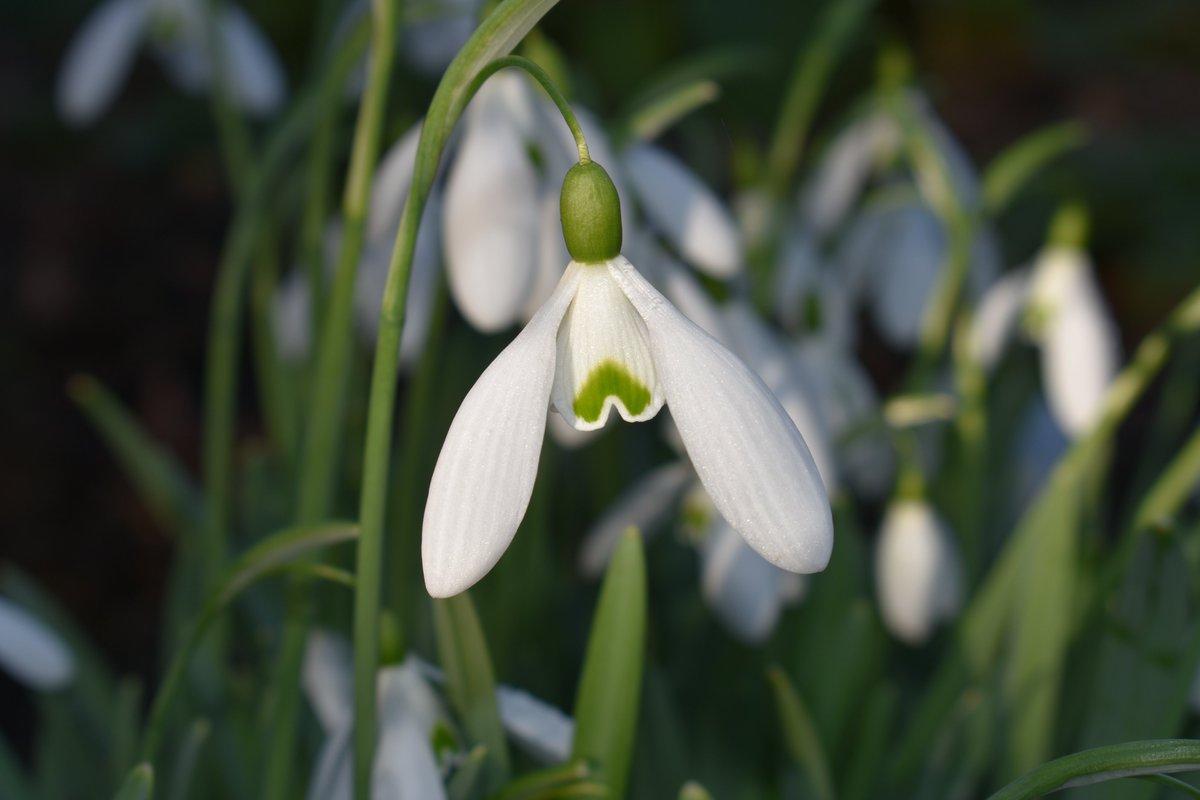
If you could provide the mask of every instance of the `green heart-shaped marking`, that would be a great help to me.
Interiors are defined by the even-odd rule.
[[[573,411],[578,418],[590,423],[598,421],[606,399],[611,396],[619,399],[630,414],[637,417],[653,399],[650,390],[628,372],[622,365],[611,359],[606,359],[595,367],[577,394],[573,404]]]

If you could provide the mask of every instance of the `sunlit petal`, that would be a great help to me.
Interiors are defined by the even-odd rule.
[[[463,591],[482,577],[498,560],[511,541],[528,505],[537,471],[545,424],[545,415],[554,378],[558,327],[576,291],[578,268],[569,268],[554,295],[506,349],[493,361],[466,396],[451,425],[434,470],[424,515],[422,553],[427,590],[435,597],[447,597]]]
[[[689,263],[715,277],[730,278],[741,270],[741,237],[729,211],[713,192],[679,161],[664,151],[651,145],[638,144],[630,147],[625,154],[624,165],[639,199],[652,223]]]
[[[695,480],[694,472],[686,462],[676,461],[656,468],[634,480],[629,489],[619,497],[584,537],[578,560],[581,573],[589,577],[596,577],[602,573],[616,548],[624,531],[631,526],[638,528],[644,538],[654,533],[673,510],[684,489]]]
[[[663,390],[656,372],[645,323],[626,297],[604,264],[574,265],[579,273],[575,299],[565,316],[558,333],[557,364],[552,400],[554,407],[567,421],[580,430],[592,430],[603,426],[613,408],[627,421],[643,421],[653,417],[664,402]]]
[[[64,58],[58,77],[56,99],[59,113],[66,121],[76,125],[84,125],[94,120],[110,103],[129,71],[146,27],[151,5],[145,0],[107,0],[92,12],[72,42]]]
[[[828,562],[834,541],[830,508],[817,467],[794,423],[756,375],[726,349],[683,316],[622,257],[610,262],[610,270],[638,311],[645,319],[655,360],[671,412],[696,471],[719,512],[763,557],[777,566],[795,572],[820,571]]]

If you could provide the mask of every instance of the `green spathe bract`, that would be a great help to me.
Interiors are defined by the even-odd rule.
[[[574,260],[581,263],[598,263],[616,257],[620,252],[622,241],[620,202],[615,186],[606,171],[597,162],[585,161],[576,164],[568,171],[563,183],[560,206],[563,231],[568,251]]]
[[[573,403],[573,410],[576,416],[590,423],[598,421],[602,412],[605,400],[611,396],[619,399],[629,413],[635,416],[640,414],[651,401],[651,392],[623,366],[610,359],[605,359],[594,369],[578,392]]]

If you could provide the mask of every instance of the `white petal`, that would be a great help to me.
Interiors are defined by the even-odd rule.
[[[150,7],[146,0],[106,0],[88,17],[79,33],[74,38],[63,60],[58,77],[56,97],[59,114],[69,123],[83,125],[93,121],[109,104],[128,73],[147,23]]]
[[[597,577],[602,573],[616,548],[624,531],[631,526],[636,527],[646,537],[655,530],[673,509],[684,489],[696,479],[691,468],[686,462],[671,462],[637,478],[585,535],[578,559],[579,570],[587,577]]]
[[[864,188],[871,173],[885,158],[899,146],[901,135],[900,129],[893,118],[875,111],[855,121],[840,133],[822,157],[817,173],[805,193],[803,212],[807,226],[819,237],[825,237],[840,224]]]
[[[19,606],[0,597],[0,667],[19,681],[31,688],[44,691],[58,690],[74,680],[76,668],[74,656],[59,636],[44,624]]]
[[[231,81],[231,94],[242,108],[255,115],[266,115],[272,113],[282,105],[286,91],[286,83],[282,66],[269,42],[251,19],[238,6],[224,6],[220,19],[220,28],[223,46],[223,56],[227,61],[226,77]]]
[[[883,520],[875,561],[877,588],[883,621],[893,635],[910,644],[917,645],[927,640],[938,623],[950,619],[956,614],[962,599],[962,568],[957,546],[952,536],[930,506],[922,501],[897,501],[890,505]]]
[[[889,235],[878,253],[873,267],[875,289],[872,308],[881,332],[891,345],[902,348],[911,348],[917,343],[925,312],[939,279],[945,250],[945,239],[938,220],[926,206],[910,204],[894,210],[889,219]]]
[[[394,239],[401,220],[403,209],[410,190],[415,166],[416,153],[423,124],[416,123],[384,153],[373,176],[367,219],[367,240],[381,242]],[[431,204],[427,204],[427,215]]]
[[[1028,294],[1029,276],[1026,270],[1014,270],[995,282],[985,293],[976,313],[970,332],[969,350],[974,361],[986,371],[991,371],[999,360],[1010,341]]]
[[[348,643],[340,637],[327,631],[315,630],[307,638],[302,669],[302,681],[305,693],[322,727],[328,734],[351,725],[353,718],[353,687],[352,654]]]
[[[510,737],[527,753],[544,764],[555,764],[564,762],[570,757],[574,734],[574,721],[558,709],[536,698],[524,691],[501,685],[496,688],[501,723]]]
[[[327,736],[319,752],[307,793],[308,800],[352,800],[353,791],[352,780],[352,751],[353,729],[348,726],[337,730]]]
[[[454,418],[435,467],[424,516],[422,540],[422,556],[427,590],[433,597],[448,597],[467,589],[489,571],[507,548],[526,510],[534,484],[545,425],[545,417],[555,370],[556,333],[577,286],[578,271],[568,268],[556,292],[511,344],[491,363],[467,395]]]
[[[271,315],[273,333],[278,350],[285,361],[295,363],[303,361],[309,355],[311,344],[311,293],[305,274],[299,270],[293,270],[278,286],[272,302]]]
[[[648,217],[687,261],[714,277],[729,278],[740,272],[742,244],[740,234],[728,210],[711,190],[680,162],[660,148],[644,144],[635,144],[625,152],[624,165]]]
[[[536,176],[522,142],[510,124],[468,125],[448,176],[443,221],[444,246],[451,292],[460,310],[472,325],[483,332],[497,332],[515,323],[534,282],[539,234],[539,202]]]
[[[623,257],[610,262],[610,269],[647,324],[656,365],[674,419],[696,471],[719,512],[767,561],[792,572],[814,572],[826,567],[834,544],[831,510],[816,466],[797,428],[757,376],[726,349],[679,313]]]
[[[579,274],[575,297],[558,331],[557,366],[551,402],[562,417],[581,431],[602,428],[613,408],[627,421],[643,421],[654,417],[664,402],[663,389],[656,372],[645,323],[631,304],[604,264],[574,264]]]
[[[383,726],[374,765],[372,780],[372,800],[443,800],[447,795],[429,739],[412,718],[405,716]]]
[[[830,432],[821,415],[816,391],[799,361],[787,347],[777,339],[746,303],[735,301],[726,306],[725,317],[733,350],[762,378],[767,387],[780,403],[801,434],[818,469],[828,494],[837,492],[837,471],[830,444]]]
[[[408,657],[402,663],[381,669],[378,678],[378,689],[379,717],[383,726],[404,717],[414,722],[421,733],[427,737],[431,734],[437,722],[444,716],[437,696],[423,675],[422,667],[414,657]]]
[[[748,643],[760,643],[768,637],[776,625],[782,609],[780,577],[786,574],[754,552],[728,524],[717,519],[704,546],[702,565],[702,588],[705,599],[728,629],[740,639]]]
[[[1045,310],[1049,316],[1042,338],[1042,376],[1051,408],[1062,429],[1073,438],[1086,433],[1096,422],[1106,393],[1116,373],[1119,359],[1119,341],[1116,329],[1108,313],[1102,296],[1085,259],[1057,259],[1051,268],[1060,273],[1047,279],[1055,284],[1049,291],[1057,296],[1058,304]]]

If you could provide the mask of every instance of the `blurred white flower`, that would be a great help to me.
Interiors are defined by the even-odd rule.
[[[1116,373],[1120,355],[1119,336],[1093,275],[1090,260],[1082,249],[1064,245],[1050,245],[1040,253],[1034,265],[1030,293],[1035,337],[1041,346],[1042,379],[1051,409],[1061,428],[1073,438],[1088,432],[1098,419],[1105,395]]]
[[[27,611],[9,600],[0,597],[0,667],[18,681],[33,689],[47,691],[63,688],[74,679],[76,668],[74,656],[58,635]]]
[[[1010,271],[997,280],[985,291],[977,309],[970,329],[968,347],[972,360],[986,372],[992,371],[1012,339],[1028,299],[1029,281],[1029,269],[1022,268]]]
[[[85,125],[96,119],[110,105],[131,67],[139,47],[144,41],[155,51],[173,80],[188,92],[209,89],[214,75],[205,34],[205,12],[201,0],[105,0],[93,11],[67,49],[58,77],[56,100],[60,115],[70,124]],[[229,94],[245,111],[258,115],[270,114],[281,105],[287,89],[284,73],[278,58],[259,29],[241,9],[231,4],[221,6],[215,21],[222,55],[226,62],[219,71],[229,82]]]
[[[427,588],[435,597],[457,594],[486,574],[507,547],[526,509],[535,477],[548,402],[579,430],[600,427],[614,407],[628,422],[649,419],[668,402],[691,461],[719,511],[761,555],[786,570],[811,573],[826,566],[832,545],[832,519],[818,471],[798,430],[760,380],[732,354],[682,315],[620,255],[603,263],[571,263],[552,296],[522,332],[482,375],[457,412],[435,468],[425,513],[422,548]]]
[[[875,571],[879,605],[884,624],[894,636],[911,645],[920,645],[930,637],[936,625],[951,619],[958,613],[962,603],[963,583],[961,559],[956,542],[945,524],[924,500],[896,500],[889,505],[883,520],[876,552]]]

